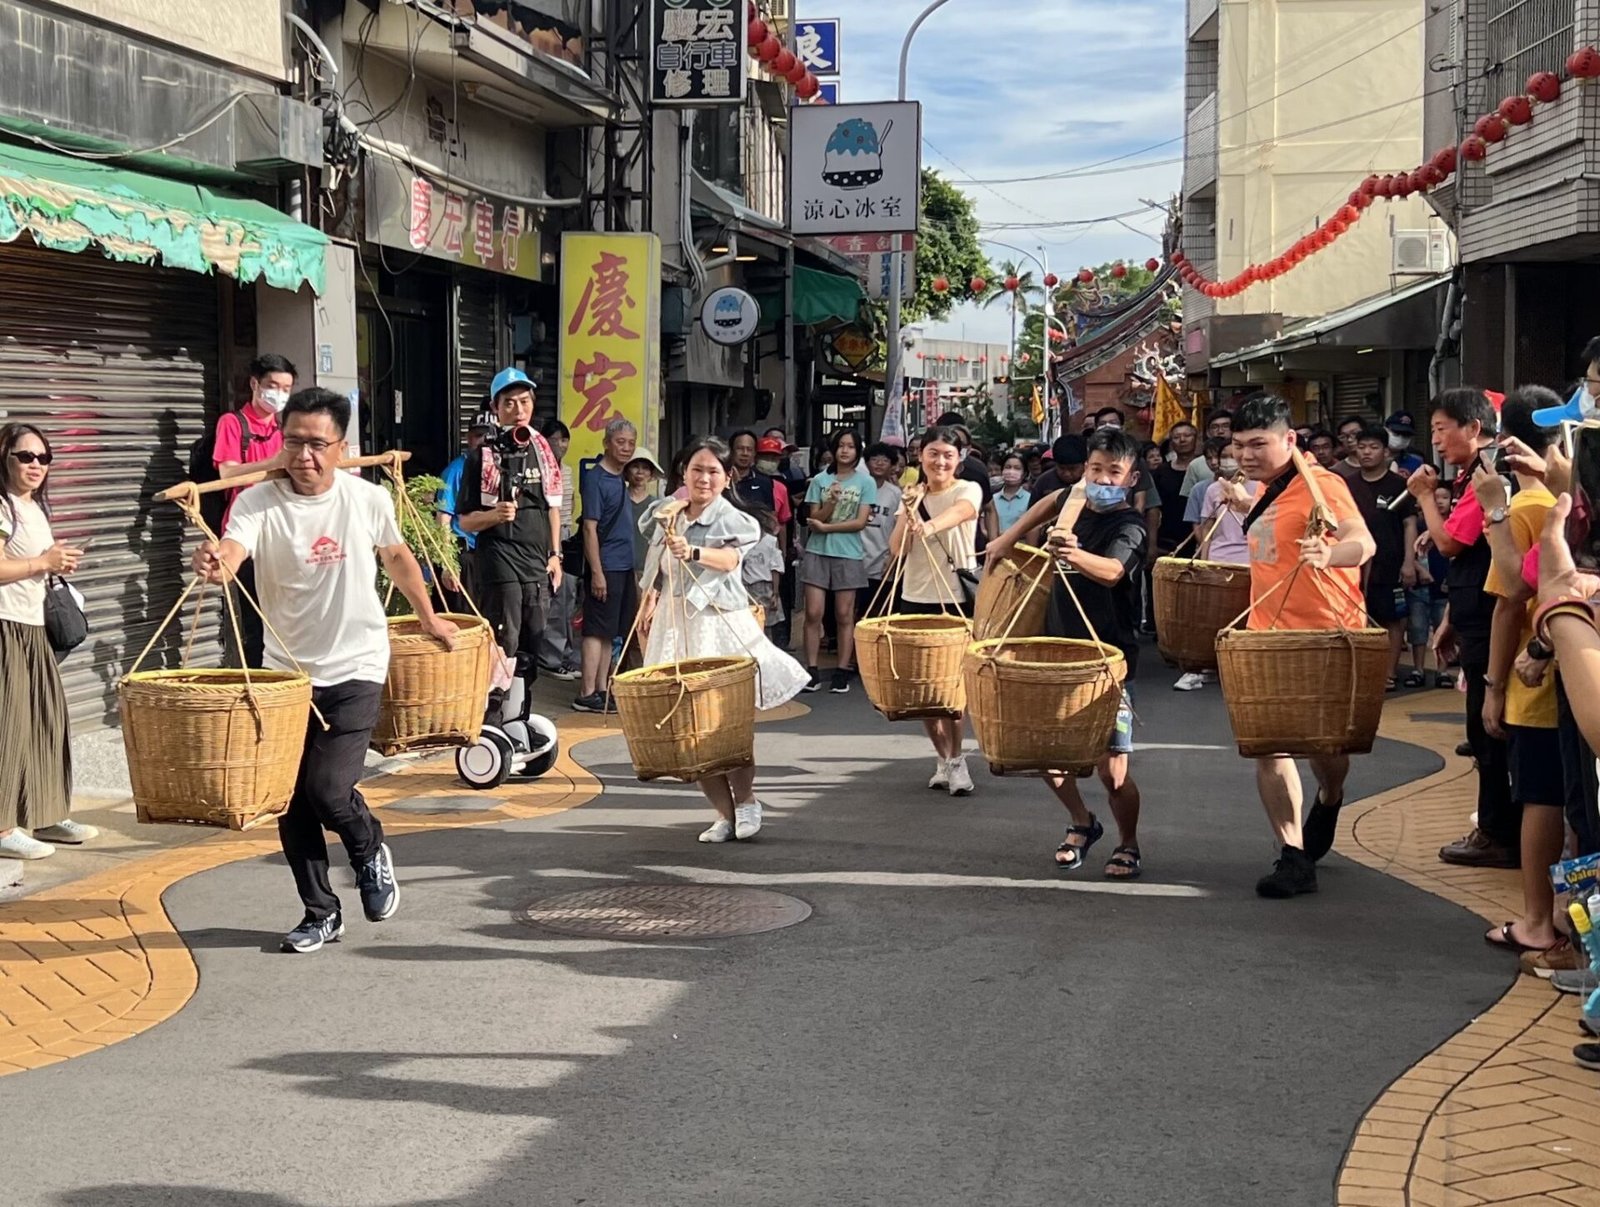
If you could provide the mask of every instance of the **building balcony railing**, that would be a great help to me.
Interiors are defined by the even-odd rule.
[[[1190,197],[1201,195],[1215,185],[1218,172],[1217,94],[1213,92],[1190,112],[1186,120],[1184,181],[1183,186],[1185,194]]]
[[[1218,14],[1219,0],[1187,0],[1187,36],[1193,38]],[[1214,31],[1210,37],[1216,37]]]

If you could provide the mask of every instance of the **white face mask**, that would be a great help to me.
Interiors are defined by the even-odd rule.
[[[264,389],[260,391],[261,403],[276,413],[281,413],[289,398],[288,390]]]
[[[1411,446],[1412,438],[1396,432],[1390,432],[1388,438],[1388,445],[1390,450],[1397,453],[1406,451]]]
[[[1222,458],[1219,463],[1219,471],[1222,475],[1231,476],[1238,471],[1239,466],[1237,460],[1232,458]]]

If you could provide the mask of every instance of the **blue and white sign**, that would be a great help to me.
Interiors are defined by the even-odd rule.
[[[840,67],[840,19],[835,19],[798,20],[794,25],[795,35],[794,53],[807,70],[819,77],[838,76],[842,74]]]
[[[840,101],[840,82],[836,80],[819,80],[818,102],[828,105],[838,105]]]

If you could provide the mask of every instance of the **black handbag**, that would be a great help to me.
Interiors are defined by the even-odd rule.
[[[72,589],[63,578],[57,575],[50,575],[47,580],[44,608],[44,625],[48,642],[59,661],[87,640],[88,628],[86,617]]]
[[[937,545],[955,576],[962,596],[961,602],[969,612],[975,604],[980,582],[978,573],[974,570],[957,567],[945,543],[936,539],[932,542]],[[918,502],[918,515],[925,524],[931,523],[932,518],[924,503]]]

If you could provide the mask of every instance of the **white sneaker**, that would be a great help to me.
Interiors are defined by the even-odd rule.
[[[55,853],[55,848],[47,843],[37,841],[24,830],[17,827],[0,839],[0,857],[24,860],[34,860],[49,857]]]
[[[948,765],[948,791],[951,796],[968,796],[974,792],[974,784],[969,772],[965,755],[951,759]]]
[[[734,824],[720,817],[715,823],[699,835],[697,840],[703,843],[724,843],[730,840],[734,833]]]
[[[1186,692],[1200,689],[1207,683],[1203,673],[1189,672],[1181,675],[1174,685],[1174,690]]]
[[[947,789],[949,785],[949,761],[942,759],[937,759],[935,770],[927,785],[930,790]]]
[[[77,845],[99,837],[100,831],[96,827],[67,819],[55,825],[34,830],[33,837],[38,840],[51,843],[70,845]]]
[[[762,806],[758,800],[747,804],[736,806],[734,836],[741,841],[751,839],[760,831],[762,824]]]

